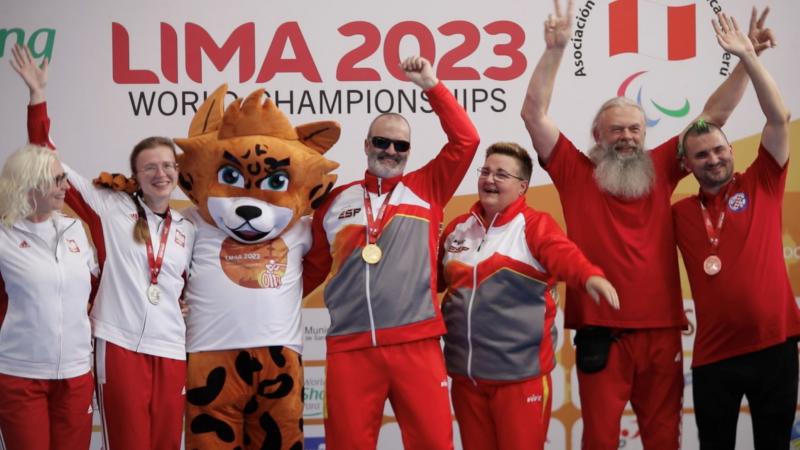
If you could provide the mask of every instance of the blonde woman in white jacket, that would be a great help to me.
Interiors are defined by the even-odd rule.
[[[43,147],[27,146],[9,156],[0,175],[0,447],[8,450],[89,449],[91,435],[93,380],[91,370],[91,333],[87,309],[90,297],[92,275],[98,273],[93,254],[81,222],[60,214],[67,188],[66,174],[54,153]]]

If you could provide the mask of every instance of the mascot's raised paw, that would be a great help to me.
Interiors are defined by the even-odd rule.
[[[98,177],[93,180],[93,185],[131,194],[135,193],[139,188],[135,179],[126,177],[125,175],[118,173],[101,172]]]

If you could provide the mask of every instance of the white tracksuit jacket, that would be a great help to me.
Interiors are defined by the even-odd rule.
[[[11,227],[0,226],[0,373],[20,377],[39,379],[64,379],[83,375],[91,369],[91,332],[87,309],[91,288],[91,275],[98,272],[93,252],[80,221],[57,214],[47,221],[55,227],[56,242],[47,242],[35,232],[31,223],[21,219]]]

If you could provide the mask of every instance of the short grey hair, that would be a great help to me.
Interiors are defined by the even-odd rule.
[[[409,139],[410,135],[411,128],[410,124],[406,117],[399,113],[391,112],[386,112],[380,114],[373,119],[370,124],[368,130],[367,138],[372,137],[372,129],[375,123],[385,118],[394,118],[399,119],[405,122],[406,126],[409,131]]]

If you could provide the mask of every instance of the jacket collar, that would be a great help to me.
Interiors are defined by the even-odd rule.
[[[377,194],[378,196],[391,192],[394,188],[402,179],[403,175],[391,178],[381,178],[367,171],[366,170],[363,184],[368,192]]]
[[[472,206],[470,212],[478,218],[485,228],[490,224],[494,227],[505,225],[521,212],[527,207],[525,195],[522,195],[494,217],[495,218],[488,218],[489,223],[484,223],[484,210],[479,200]]]
[[[75,224],[78,220],[72,217],[67,216],[59,211],[54,211],[51,216],[47,221],[53,224],[58,235]],[[11,227],[27,233],[35,234],[35,231],[28,225],[30,222],[24,219],[18,219]]]
[[[738,174],[734,174],[731,180],[715,194],[707,193],[700,187],[698,197],[700,202],[707,206],[715,206],[721,202],[730,195],[731,192],[737,183]]]
[[[157,222],[154,223],[158,223],[166,218],[166,215],[162,216],[154,212],[144,201],[142,195],[137,195],[133,197],[133,201],[140,205],[142,209],[148,217],[148,221],[151,218]],[[179,222],[183,220],[183,216],[171,206],[168,206],[167,212],[172,218],[173,222]]]

